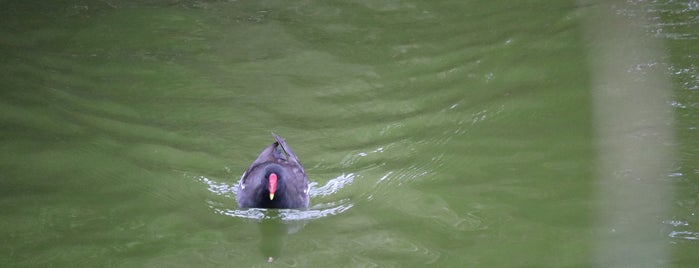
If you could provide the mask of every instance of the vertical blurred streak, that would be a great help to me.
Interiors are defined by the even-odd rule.
[[[642,26],[647,24],[644,2],[614,1],[578,1],[585,10],[585,30],[588,46],[594,113],[594,123],[598,156],[596,190],[597,212],[594,257],[593,263],[600,267],[667,267],[670,256],[667,237],[662,231],[662,220],[669,218],[673,190],[671,182],[666,179],[672,163],[673,153],[673,113],[669,102],[671,95],[671,85],[663,70],[660,60],[665,58],[661,42],[643,31]]]

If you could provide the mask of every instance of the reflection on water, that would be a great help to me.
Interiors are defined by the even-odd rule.
[[[355,176],[351,173],[341,175],[328,181],[325,185],[318,187],[318,183],[314,182],[310,183],[311,208],[307,209],[263,209],[259,208],[241,209],[229,208],[234,205],[238,187],[224,183],[219,183],[203,176],[197,177],[198,181],[205,184],[210,192],[217,196],[222,196],[229,202],[224,203],[207,200],[207,204],[217,214],[236,218],[253,219],[258,228],[260,236],[259,250],[261,254],[267,258],[268,262],[272,262],[280,256],[284,247],[284,242],[287,235],[298,233],[310,220],[318,219],[343,213],[354,206],[348,198],[330,202],[313,204],[313,198],[318,197],[330,196],[352,183]]]

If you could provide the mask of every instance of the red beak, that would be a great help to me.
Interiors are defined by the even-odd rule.
[[[274,199],[274,195],[277,189],[277,176],[275,173],[271,173],[269,176],[269,184],[270,200],[272,200]]]

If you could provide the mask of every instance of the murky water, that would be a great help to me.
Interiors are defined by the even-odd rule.
[[[4,152],[0,157],[0,267],[256,267],[269,265],[303,267],[621,267],[695,267],[699,262],[699,67],[699,4],[695,1],[174,1],[2,1],[0,12],[0,148]],[[271,140],[271,130],[284,136],[302,161],[312,183],[311,209],[304,210],[237,209],[234,188],[244,169]]]

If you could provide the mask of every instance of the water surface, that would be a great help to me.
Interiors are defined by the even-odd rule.
[[[133,267],[260,267],[274,254],[276,266],[315,267],[570,267],[602,266],[695,267],[698,263],[699,95],[697,1],[431,1],[66,1],[39,3],[2,1],[0,32],[0,193],[0,239],[0,266]],[[302,161],[313,185],[312,209],[305,211],[238,210],[233,189],[244,169],[271,140],[271,130],[284,136]]]

